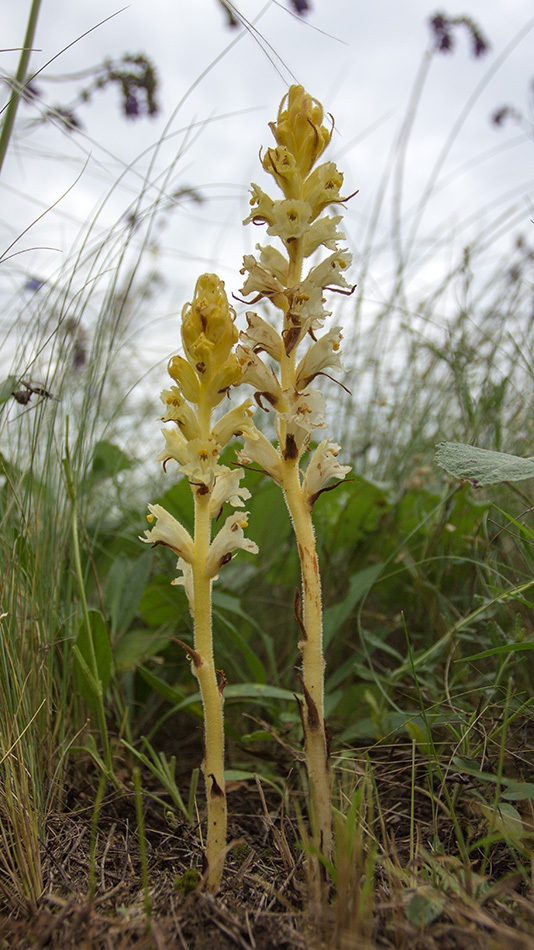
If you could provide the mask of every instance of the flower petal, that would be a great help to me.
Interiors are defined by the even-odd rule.
[[[145,537],[139,539],[146,543],[153,545],[161,544],[169,547],[177,554],[187,562],[191,562],[193,555],[193,540],[185,528],[168,512],[161,505],[147,505],[150,513],[148,517],[150,521],[157,519],[156,525],[150,530],[145,531]]]
[[[247,519],[248,513],[239,512],[232,515],[227,518],[224,525],[209,546],[204,573],[206,577],[212,578],[216,576],[221,566],[229,561],[233,552],[237,549],[242,549],[254,554],[259,552],[256,543],[244,537],[243,529],[248,525]]]
[[[324,440],[318,445],[309,462],[303,481],[302,490],[311,508],[318,494],[329,479],[334,478],[341,480],[351,471],[351,467],[340,465],[337,461],[337,456],[340,449],[339,445],[329,440]]]
[[[248,489],[239,485],[241,479],[243,478],[244,472],[242,468],[231,469],[225,466],[218,466],[214,485],[210,499],[209,507],[211,519],[217,517],[224,503],[228,503],[235,507],[244,507],[244,501],[251,497],[250,492]]]

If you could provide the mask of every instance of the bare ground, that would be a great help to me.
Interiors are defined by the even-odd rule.
[[[485,837],[484,816],[468,779],[452,774],[450,792],[456,796],[455,817],[470,848],[470,865],[467,871],[458,849],[458,827],[439,803],[443,790],[431,787],[424,758],[414,764],[411,744],[399,742],[390,747],[377,746],[372,753],[374,804],[362,808],[365,827],[357,836],[340,874],[337,891],[318,904],[308,900],[309,892],[297,818],[283,814],[280,795],[250,782],[229,785],[230,847],[223,886],[216,897],[195,886],[201,863],[200,824],[192,825],[175,812],[173,825],[149,793],[163,794],[150,777],[144,776],[145,833],[148,857],[148,894],[144,892],[134,794],[126,778],[124,791],[108,790],[100,809],[94,861],[94,897],[90,898],[91,831],[98,778],[90,769],[73,771],[61,808],[49,818],[41,855],[42,893],[36,902],[19,895],[8,880],[1,881],[0,950],[234,950],[323,950],[372,950],[385,947],[404,950],[534,950],[534,896],[530,885],[532,857],[529,814],[524,813],[524,835],[515,850],[497,836],[486,845],[473,845]],[[517,761],[531,762],[530,749],[522,749]]]

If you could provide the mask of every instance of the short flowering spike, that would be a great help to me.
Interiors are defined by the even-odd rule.
[[[186,354],[192,366],[196,367],[200,364],[207,368],[220,368],[228,358],[232,348],[237,341],[238,333],[234,325],[235,313],[229,305],[224,289],[224,284],[215,274],[205,274],[198,279],[193,300],[190,304],[185,305],[182,312],[182,340]]]
[[[161,397],[164,407],[163,421],[173,426],[164,430],[166,446],[158,457],[165,464],[173,460],[190,484],[193,496],[195,529],[193,538],[174,517],[159,505],[149,506],[151,521],[158,520],[142,540],[147,543],[167,545],[178,555],[176,586],[183,586],[194,623],[194,647],[185,646],[202,695],[205,731],[205,756],[203,767],[208,795],[207,874],[208,886],[215,891],[220,883],[225,855],[227,823],[224,764],[223,696],[218,683],[214,662],[211,615],[211,589],[220,569],[238,549],[257,553],[257,545],[245,537],[246,514],[235,512],[226,519],[222,528],[211,538],[212,522],[219,517],[225,504],[241,509],[251,494],[239,485],[244,473],[220,464],[220,453],[235,434],[248,435],[253,441],[257,434],[250,418],[252,400],[248,399],[222,416],[216,424],[212,426],[212,411],[242,377],[242,361],[232,352],[238,336],[234,323],[235,313],[228,303],[223,283],[216,275],[206,274],[198,279],[192,302],[185,305],[182,314],[182,340],[186,358],[175,354],[169,362],[169,374],[176,384],[165,390]]]

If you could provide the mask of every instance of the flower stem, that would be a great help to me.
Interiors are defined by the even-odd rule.
[[[282,485],[287,506],[291,517],[298,546],[302,581],[302,638],[299,644],[302,656],[304,698],[303,719],[305,751],[312,806],[312,827],[321,854],[327,859],[331,858],[332,842],[331,784],[328,757],[328,745],[324,713],[324,663],[322,639],[322,604],[320,574],[311,514],[301,487],[297,460],[286,460]]]
[[[210,541],[210,528],[209,495],[195,491],[195,520],[194,553],[192,565],[194,598],[194,650],[192,656],[192,670],[198,681],[204,710],[204,754],[203,769],[206,786],[208,813],[208,825],[206,855],[209,888],[214,891],[218,888],[222,875],[226,842],[227,815],[224,773],[223,689],[218,686],[213,653],[212,624],[212,579],[205,576],[205,564]]]

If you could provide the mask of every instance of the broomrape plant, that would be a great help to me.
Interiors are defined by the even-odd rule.
[[[273,177],[284,198],[273,199],[256,184],[251,184],[251,213],[244,223],[267,225],[267,233],[280,240],[283,252],[271,245],[257,246],[259,256],[245,255],[242,273],[247,276],[241,294],[255,294],[253,303],[266,300],[280,311],[280,332],[255,312],[247,312],[247,328],[236,351],[243,371],[239,382],[253,385],[258,406],[275,412],[276,447],[262,433],[244,433],[244,448],[237,458],[241,464],[257,463],[281,486],[293,525],[301,564],[302,594],[296,593],[295,611],[301,634],[303,704],[300,710],[304,733],[305,753],[311,796],[312,825],[316,846],[327,860],[332,856],[331,786],[324,709],[324,673],[321,584],[312,517],[313,506],[330,478],[342,479],[351,470],[337,461],[339,446],[328,438],[320,442],[303,470],[301,461],[309,448],[313,430],[325,428],[325,407],[323,394],[311,385],[318,376],[341,369],[340,354],[341,331],[337,326],[317,338],[327,316],[324,293],[327,288],[351,294],[343,273],[351,262],[351,255],[338,247],[345,235],[337,228],[342,216],[324,214],[325,210],[348,199],[339,196],[344,178],[332,161],[314,167],[331,140],[333,128],[323,125],[323,107],[299,86],[292,86],[280,105],[277,121],[269,124],[277,145],[267,149],[261,160],[264,170]],[[323,246],[332,253],[303,274],[304,262]],[[302,356],[299,348],[309,343]]]
[[[257,554],[257,544],[245,538],[243,530],[247,525],[247,513],[237,512],[227,517],[222,527],[212,540],[210,523],[220,515],[224,503],[241,509],[251,493],[240,485],[243,469],[231,469],[218,463],[221,451],[234,435],[248,433],[254,438],[254,428],[249,420],[251,399],[234,408],[212,425],[213,409],[223,401],[230,387],[238,382],[242,371],[233,349],[238,337],[234,323],[235,313],[228,303],[223,283],[216,275],[204,274],[197,282],[193,301],[183,308],[181,335],[186,358],[176,355],[169,361],[168,372],[176,384],[160,395],[165,408],[162,421],[174,423],[172,430],[164,430],[166,446],[158,458],[165,464],[173,459],[190,482],[194,503],[194,537],[161,505],[149,505],[148,521],[156,523],[143,539],[147,544],[169,546],[178,556],[179,576],[172,583],[184,586],[194,624],[194,648],[178,641],[190,657],[192,670],[198,681],[203,703],[205,752],[203,764],[208,804],[208,825],[206,855],[208,886],[215,891],[221,881],[226,843],[227,814],[224,772],[223,691],[226,679],[217,680],[213,652],[211,589],[220,569],[238,548]]]
[[[198,280],[193,302],[183,307],[182,335],[185,357],[173,356],[167,369],[177,385],[163,392],[164,420],[175,425],[164,433],[167,445],[159,457],[164,463],[174,459],[192,487],[195,511],[194,537],[160,505],[149,505],[149,520],[158,519],[143,541],[169,546],[178,556],[179,577],[172,583],[184,585],[194,623],[194,648],[183,643],[201,690],[204,713],[205,746],[204,771],[208,801],[207,870],[209,887],[216,889],[221,879],[226,841],[226,804],[224,779],[223,674],[218,684],[214,663],[211,621],[211,586],[220,569],[238,547],[257,554],[257,546],[243,536],[247,513],[233,513],[211,541],[211,521],[219,515],[224,502],[240,508],[251,495],[240,484],[244,469],[229,469],[218,462],[222,449],[235,434],[244,438],[237,462],[259,465],[282,489],[293,524],[301,564],[302,594],[297,592],[294,609],[301,634],[303,704],[300,709],[311,798],[310,807],[316,851],[329,861],[332,853],[331,785],[324,708],[324,673],[321,584],[312,517],[315,502],[331,478],[342,480],[351,468],[337,462],[339,446],[328,438],[321,441],[302,468],[314,431],[325,427],[324,395],[311,385],[318,376],[341,369],[339,326],[317,336],[327,316],[324,294],[328,288],[351,294],[343,274],[352,257],[338,246],[344,236],[338,227],[342,215],[323,214],[328,207],[345,201],[340,195],[343,178],[333,161],[314,167],[331,140],[332,129],[323,125],[323,107],[299,86],[292,86],[280,106],[277,122],[270,124],[277,146],[267,150],[261,162],[284,195],[275,201],[253,183],[249,222],[267,225],[267,233],[280,239],[283,252],[270,245],[259,247],[259,257],[245,255],[243,296],[255,294],[254,303],[267,299],[281,314],[279,331],[255,312],[246,312],[247,328],[239,338],[221,280],[208,273]],[[228,412],[212,428],[212,412],[233,386],[253,385],[256,403],[266,411],[273,410],[277,440],[275,446],[251,422],[251,398]],[[331,253],[303,274],[304,262],[323,246]]]

